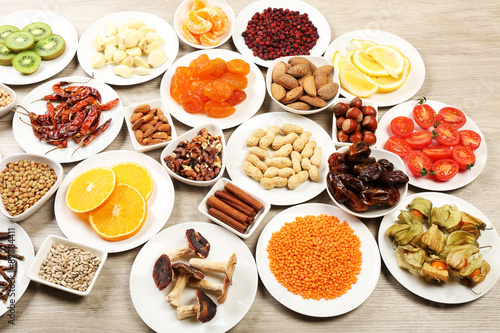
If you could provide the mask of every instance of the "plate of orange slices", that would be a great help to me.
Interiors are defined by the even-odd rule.
[[[133,151],[120,150],[101,153],[85,160],[74,167],[63,180],[55,199],[55,217],[60,228],[67,238],[101,249],[109,253],[122,252],[143,244],[156,234],[166,223],[173,209],[174,197],[174,190],[173,183],[163,167],[157,161],[146,155]]]

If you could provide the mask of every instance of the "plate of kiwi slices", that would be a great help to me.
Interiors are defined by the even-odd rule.
[[[36,10],[29,10],[12,13],[0,18],[0,75],[3,83],[17,85],[31,84],[42,81],[55,75],[63,70],[73,58],[76,52],[78,44],[78,36],[73,26],[63,17],[52,12]]]

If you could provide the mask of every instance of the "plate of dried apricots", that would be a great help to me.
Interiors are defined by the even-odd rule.
[[[161,96],[171,115],[181,122],[192,127],[197,127],[209,123],[214,123],[223,129],[234,127],[251,118],[260,108],[264,100],[266,93],[264,78],[260,70],[252,61],[238,53],[226,50],[214,49],[212,50],[202,50],[190,53],[179,59],[169,68],[162,78],[160,90]]]
[[[229,4],[223,0],[184,0],[177,9],[174,15],[174,29],[181,40],[188,45],[200,49],[209,49],[217,47],[225,43],[231,37],[234,27],[235,17],[234,12]]]

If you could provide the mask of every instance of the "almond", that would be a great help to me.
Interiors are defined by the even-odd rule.
[[[285,97],[286,93],[286,90],[280,85],[276,83],[272,83],[271,88],[271,92],[273,97],[278,101]]]
[[[299,86],[299,87],[293,89],[287,92],[284,98],[280,100],[281,103],[286,104],[291,103],[297,100],[303,93],[303,87]]]
[[[310,61],[306,58],[302,57],[292,57],[291,59],[290,57],[289,63],[294,64],[292,65],[303,64],[307,64],[310,68],[311,72],[313,72],[317,67]]]
[[[136,136],[137,141],[141,142],[143,139],[144,135],[142,134],[144,134],[141,130],[137,130],[133,133],[135,133],[135,138]]]
[[[146,104],[142,104],[144,105],[141,105],[135,108],[134,112],[139,113],[148,113],[150,110],[150,105]]]
[[[144,137],[148,137],[152,135],[152,134],[156,132],[156,128],[153,126],[151,126],[151,127],[147,129],[144,133]]]
[[[309,76],[304,79],[303,86],[306,93],[311,96],[316,97],[317,93],[315,81],[315,79],[313,75]]]
[[[312,72],[310,71],[309,70],[306,74],[298,79],[299,85],[303,86],[303,83],[306,77],[312,76]]]
[[[168,123],[168,120],[161,109],[159,108],[156,109],[156,114],[159,118],[161,122],[166,123]]]
[[[152,139],[146,144],[151,145],[157,144],[161,143],[165,141],[164,139]]]
[[[333,72],[334,68],[332,65],[325,65],[318,67],[313,73],[313,74],[316,78],[317,75],[328,75]]]
[[[287,72],[287,74],[289,74],[293,76],[294,77],[298,78],[302,77],[307,74],[310,70],[310,68],[308,64],[296,64],[298,65],[293,65]]]
[[[307,95],[304,95],[299,98],[299,100],[309,104],[312,106],[319,107],[319,108],[324,107],[327,105],[326,101],[318,97],[315,97]]]
[[[289,107],[296,110],[306,111],[310,109],[312,107],[308,104],[300,101],[299,102],[295,102],[287,105],[287,107]]]
[[[277,76],[274,82],[289,90],[296,88],[299,86],[297,79],[292,76],[288,74],[284,73]]]
[[[158,139],[166,139],[170,137],[168,134],[169,133],[163,132],[157,132],[153,134],[153,138]]]
[[[317,94],[318,92],[318,97],[325,100],[328,100],[332,98],[337,94],[338,90],[339,87],[337,83],[329,83],[318,89]]]
[[[170,131],[171,127],[169,124],[163,124],[157,128],[157,130],[162,132],[166,132]]]
[[[287,66],[286,63],[282,62],[278,62],[274,68],[272,73],[272,77],[273,81],[275,81],[276,77],[281,74],[285,74],[287,70]]]
[[[317,90],[321,89],[320,88],[328,83],[327,76],[328,75],[322,74],[314,75],[313,73],[315,80],[316,91]]]
[[[143,118],[142,116],[143,122],[143,123],[147,123],[153,119],[154,117],[154,115],[152,114],[149,114],[145,115]]]
[[[154,128],[154,125],[153,125],[149,123],[145,124],[142,124],[139,128],[142,132],[146,132],[148,129],[153,128]]]
[[[141,118],[135,121],[132,126],[132,130],[136,130],[142,126],[144,122],[143,118],[141,116]]]
[[[132,123],[136,123],[135,122],[142,117],[142,113],[134,113],[130,119],[131,124]]]

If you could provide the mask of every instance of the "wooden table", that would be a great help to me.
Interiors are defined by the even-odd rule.
[[[448,193],[469,201],[490,218],[498,230],[500,225],[496,215],[499,204],[497,185],[500,181],[500,149],[497,145],[500,139],[500,126],[498,121],[496,93],[500,88],[498,54],[500,50],[498,23],[500,17],[498,2],[481,0],[477,2],[463,1],[420,2],[414,1],[346,1],[308,0],[308,2],[322,12],[331,26],[332,40],[343,33],[364,28],[380,29],[394,33],[407,40],[420,52],[426,67],[425,83],[415,97],[425,96],[460,108],[479,126],[485,137],[489,150],[487,163],[481,175],[469,185]],[[500,284],[496,284],[486,295],[470,303],[451,306],[431,302],[414,295],[399,284],[383,264],[378,283],[372,295],[358,308],[344,315],[331,318],[314,318],[301,315],[289,310],[274,299],[260,282],[255,300],[247,315],[233,328],[233,332],[255,332],[396,331],[470,331],[479,328],[483,331],[498,331],[500,327],[498,308],[500,304]],[[110,255],[89,297],[79,297],[32,282],[17,305],[15,326],[9,325],[7,316],[0,317],[0,330],[4,332],[36,332],[93,331],[122,332],[151,331],[135,312],[129,293],[129,273],[140,247],[121,253]],[[96,20],[111,13],[130,10],[138,10],[158,15],[171,24],[180,0],[128,1],[64,1],[54,0],[38,1],[31,0],[21,2],[3,1],[2,15],[26,9],[35,9],[52,11],[67,18],[74,26],[79,36]],[[164,228],[181,222],[206,220],[195,208],[209,189],[193,188],[175,181],[175,207]],[[36,252],[48,234],[62,235],[54,216],[54,196],[35,215],[20,223],[30,236]],[[125,106],[159,97],[160,77],[146,83],[128,87],[115,87]],[[0,118],[0,151],[3,157],[23,152],[12,135],[12,113]],[[124,125],[117,138],[105,151],[133,148],[127,130]],[[286,207],[275,206],[269,213],[255,234],[245,242],[254,254],[259,233],[267,222]],[[331,133],[332,112],[329,110],[309,117]],[[56,77],[85,75],[76,58]],[[267,95],[259,114],[281,110]],[[20,100],[38,84],[13,86]],[[251,1],[229,1],[236,15]],[[364,220],[375,237],[381,219]],[[326,191],[308,202],[331,203]],[[178,58],[195,50],[181,42]],[[184,133],[188,127],[174,120],[178,134]],[[161,149],[146,154],[159,161]],[[231,40],[220,48],[237,51]],[[64,168],[66,173],[76,164],[65,164]],[[234,128],[224,131],[227,139]],[[418,188],[410,187],[410,193],[419,192]],[[382,115],[389,108],[381,108]]]

